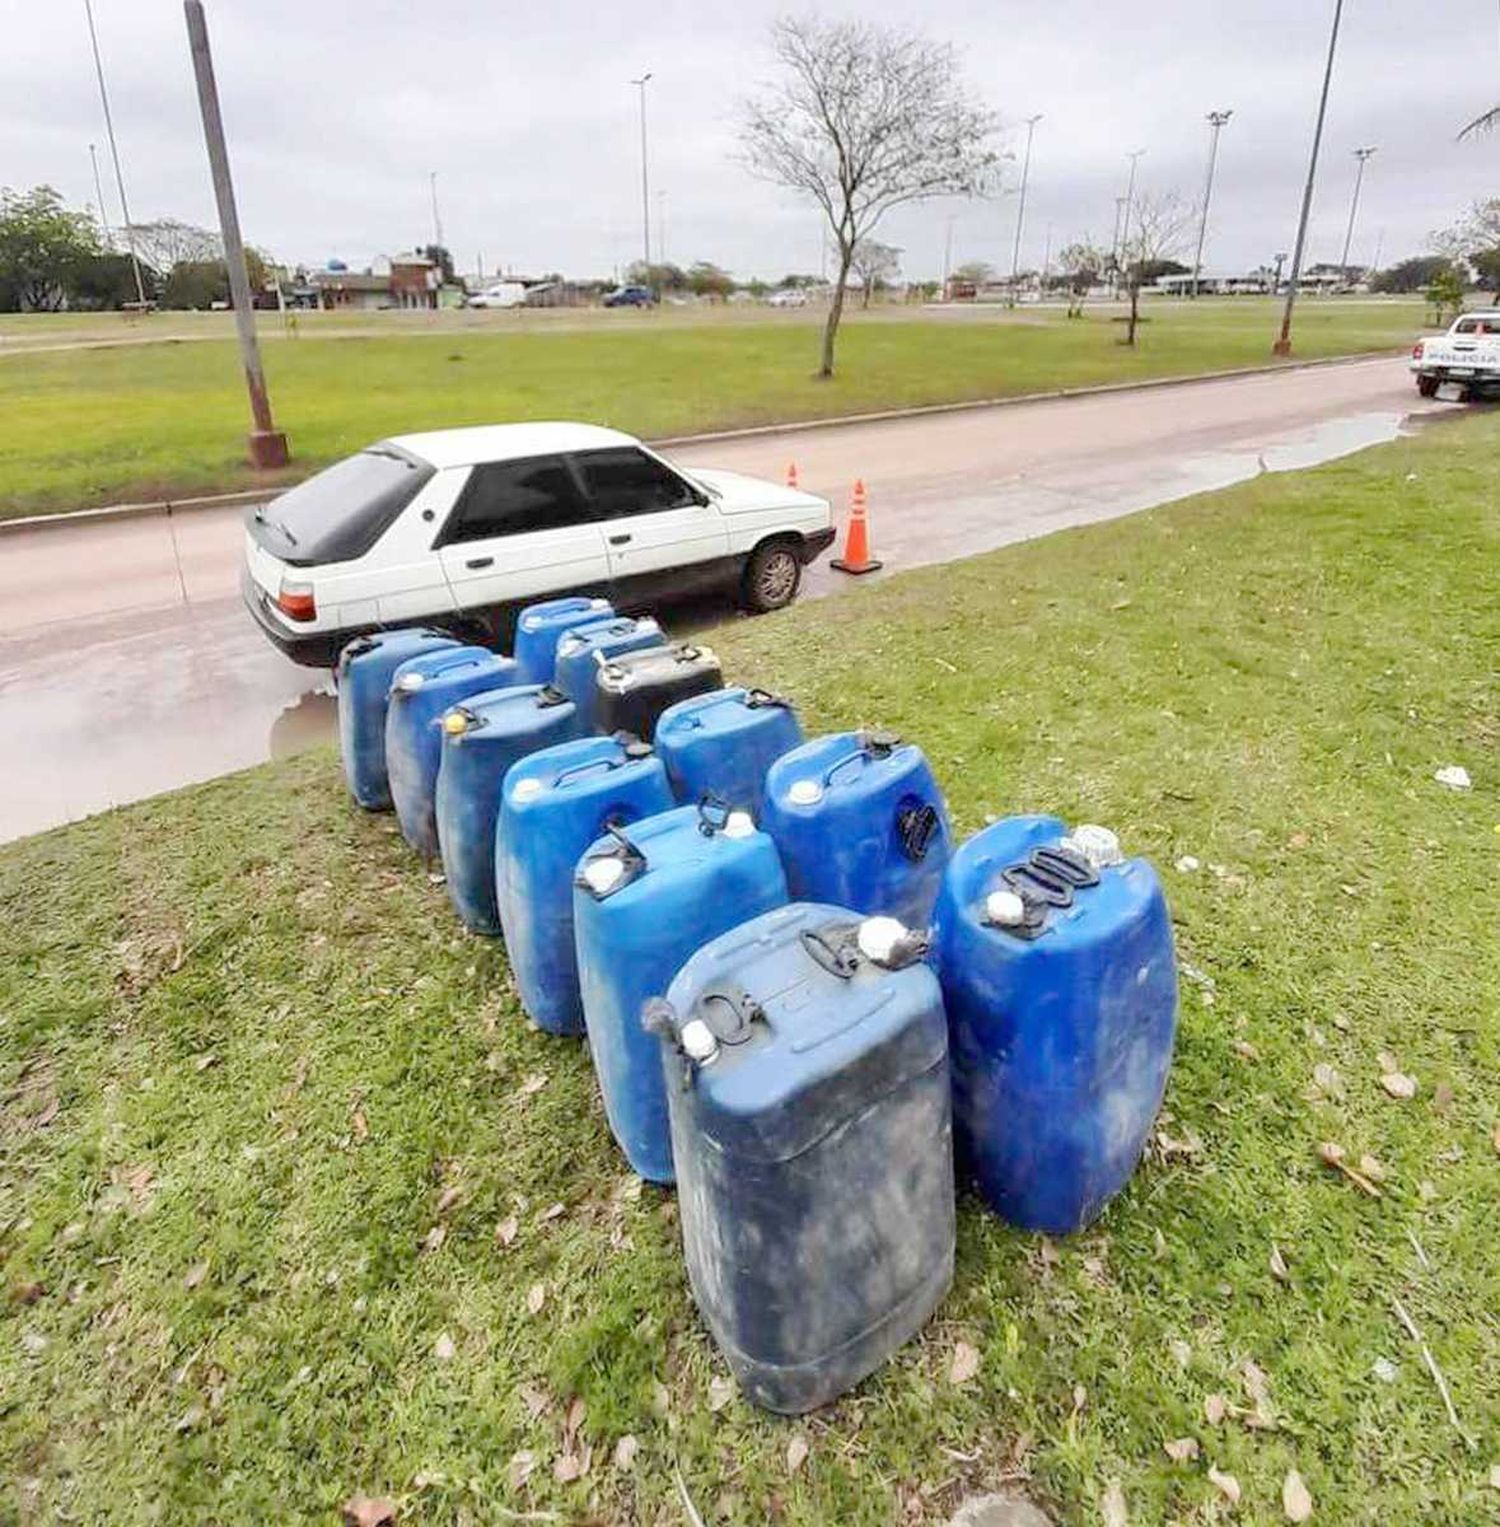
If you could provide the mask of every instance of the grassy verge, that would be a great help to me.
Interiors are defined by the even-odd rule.
[[[1136,1524],[1228,1519],[1209,1466],[1238,1481],[1238,1521],[1278,1522],[1287,1470],[1307,1480],[1320,1522],[1474,1523],[1495,1518],[1490,1469],[1500,1458],[1500,962],[1494,669],[1500,634],[1490,579],[1500,541],[1500,419],[1487,417],[1345,461],[927,572],[724,631],[718,641],[732,672],[794,694],[813,728],[880,720],[923,742],[963,831],[1016,808],[1108,822],[1164,868],[1185,963],[1180,1038],[1159,1139],[1131,1186],[1088,1234],[1057,1244],[1017,1233],[965,1202],[956,1286],[930,1329],[849,1399],[800,1423],[772,1420],[721,1388],[724,1368],[695,1319],[680,1266],[672,1197],[633,1182],[610,1144],[584,1052],[522,1025],[497,945],[460,935],[444,901],[383,820],[351,809],[329,752],[249,772],[0,850],[0,1520],[322,1521],[354,1492],[392,1496],[408,1521],[679,1522],[675,1470],[710,1523],[938,1523],[964,1493],[1014,1478],[1071,1524],[1095,1522],[1115,1481]],[[1451,1385],[1461,1435],[1393,1306],[1401,1300]],[[1323,1141],[1340,1143],[1379,1196],[1319,1161]],[[1387,1094],[1381,1052],[1418,1084],[1407,1101]],[[1432,779],[1449,762],[1468,765],[1475,789],[1450,793]],[[958,1342],[978,1349],[978,1374],[952,1382]],[[1192,1438],[1198,1458],[1173,1462],[1163,1444]]]
[[[967,312],[935,320],[896,313],[852,318],[841,341],[839,376],[830,383],[814,380],[817,318],[691,321],[667,315],[607,314],[578,327],[555,322],[507,327],[507,315],[436,315],[430,329],[369,320],[369,334],[327,338],[328,326],[304,322],[301,338],[266,345],[266,367],[279,422],[289,433],[300,475],[382,436],[414,429],[528,418],[582,418],[652,436],[1206,371],[1266,363],[1276,315],[1267,301],[1152,304],[1135,351],[1118,344],[1120,326],[1106,309],[1070,323],[1058,312]],[[242,487],[260,482],[243,463],[246,404],[234,345],[226,338],[0,355],[0,518],[131,499]],[[1307,303],[1297,325],[1301,359],[1392,348],[1410,340],[1424,317],[1419,302]],[[225,315],[188,315],[221,332]],[[16,333],[35,343],[37,322]],[[178,334],[181,315],[159,315]]]

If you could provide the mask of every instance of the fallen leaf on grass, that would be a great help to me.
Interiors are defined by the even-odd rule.
[[[1238,1055],[1247,1060],[1257,1063],[1260,1059],[1259,1051],[1251,1042],[1241,1039],[1233,1042],[1233,1048]]]
[[[1471,776],[1463,766],[1449,765],[1438,769],[1434,775],[1435,781],[1451,790],[1466,791],[1472,788]]]
[[[1414,1077],[1398,1072],[1389,1072],[1382,1075],[1380,1084],[1393,1099],[1406,1100],[1414,1097],[1417,1091],[1417,1083]]]
[[[1359,1166],[1359,1171],[1374,1182],[1383,1181],[1386,1175],[1384,1165],[1375,1157],[1367,1153],[1360,1157]]]
[[[518,1090],[518,1095],[524,1098],[529,1097],[540,1091],[547,1084],[548,1078],[545,1073],[532,1073],[526,1077]]]
[[[567,1208],[561,1201],[553,1204],[538,1216],[538,1222],[547,1223],[555,1220],[565,1214]]]
[[[521,1450],[514,1454],[508,1463],[508,1478],[511,1489],[517,1491],[525,1485],[536,1465],[535,1454],[529,1450]]]
[[[1101,1500],[1100,1507],[1104,1527],[1128,1527],[1128,1512],[1121,1482],[1117,1478],[1110,1481]]]
[[[1500,1123],[1497,1123],[1494,1128],[1491,1139],[1493,1149],[1496,1155],[1500,1157]]]
[[[498,1245],[509,1247],[515,1239],[518,1233],[519,1225],[516,1216],[511,1216],[496,1225],[494,1237]]]
[[[436,1214],[441,1215],[445,1213],[457,1203],[462,1195],[462,1189],[455,1184],[444,1189],[436,1206]]]
[[[440,1361],[450,1361],[456,1354],[456,1346],[450,1334],[444,1331],[437,1339],[433,1348],[433,1356]]]
[[[520,1388],[519,1392],[527,1409],[529,1417],[533,1419],[547,1410],[552,1402],[551,1396],[545,1388],[537,1385],[523,1384]]]
[[[1372,1367],[1372,1374],[1383,1382],[1388,1383],[1394,1383],[1399,1375],[1397,1365],[1387,1358],[1382,1357],[1376,1359]]]
[[[580,1396],[575,1396],[570,1402],[564,1417],[563,1432],[565,1446],[568,1451],[573,1451],[573,1443],[587,1413],[586,1401]]]
[[[422,1253],[431,1253],[437,1251],[443,1244],[446,1238],[447,1228],[444,1224],[435,1224],[427,1233],[421,1242],[420,1249]]]
[[[1309,835],[1304,831],[1298,830],[1289,836],[1288,845],[1295,849],[1301,849],[1307,847],[1309,842]]]
[[[809,1445],[802,1436],[796,1435],[791,1438],[787,1446],[785,1458],[787,1473],[795,1473],[800,1469],[809,1455]]]
[[[1224,1420],[1228,1407],[1227,1400],[1224,1395],[1216,1393],[1205,1396],[1203,1408],[1206,1421],[1212,1425],[1218,1425]]]
[[[1288,1266],[1278,1246],[1273,1242],[1269,1257],[1269,1269],[1273,1277],[1284,1284],[1290,1281],[1290,1274]]]
[[[1490,1488],[1500,1491],[1500,1463],[1491,1465],[1488,1481]]]
[[[174,1429],[180,1433],[185,1433],[195,1430],[204,1420],[207,1414],[203,1405],[198,1403],[191,1404],[181,1417],[176,1421]]]
[[[1446,1113],[1451,1109],[1455,1095],[1452,1086],[1446,1082],[1440,1082],[1434,1089],[1432,1104],[1434,1111],[1440,1113]]]
[[[1241,1487],[1236,1477],[1231,1474],[1221,1471],[1211,1465],[1207,1472],[1207,1477],[1232,1505],[1237,1505],[1241,1498]]]
[[[560,1483],[569,1483],[577,1480],[587,1472],[589,1460],[586,1449],[584,1453],[567,1453],[558,1458],[553,1469],[554,1479]]]
[[[1175,860],[1175,867],[1180,873],[1189,874],[1197,872],[1201,866],[1199,859],[1192,855],[1184,855]]]
[[[708,1406],[710,1412],[716,1413],[725,1408],[733,1398],[736,1387],[731,1377],[716,1375],[710,1380]]]
[[[1166,1455],[1175,1462],[1187,1462],[1196,1460],[1201,1452],[1197,1438],[1188,1436],[1166,1442],[1163,1447]]]
[[[1313,1503],[1311,1495],[1299,1472],[1292,1468],[1286,1475],[1282,1490],[1282,1500],[1284,1513],[1288,1521],[1295,1523],[1305,1523],[1313,1514]]]
[[[342,1507],[344,1520],[348,1527],[384,1527],[395,1522],[397,1511],[395,1503],[387,1498],[371,1498],[361,1495],[356,1495],[345,1501]]]
[[[209,1269],[209,1265],[205,1260],[192,1265],[185,1274],[182,1280],[183,1289],[191,1290],[197,1288],[203,1281]]]
[[[200,1073],[219,1064],[220,1058],[212,1052],[206,1052],[193,1057],[193,1066],[195,1071]]]
[[[529,1289],[526,1300],[527,1309],[533,1315],[538,1314],[542,1309],[546,1301],[547,1291],[545,1283],[537,1282]]]
[[[1342,1095],[1343,1089],[1342,1079],[1336,1068],[1327,1063],[1321,1063],[1314,1067],[1313,1080],[1316,1087],[1323,1095],[1336,1097]]]
[[[618,1439],[613,1452],[613,1464],[616,1469],[623,1472],[632,1468],[639,1446],[637,1438],[632,1434],[626,1434]]]
[[[1337,1170],[1369,1196],[1374,1197],[1382,1197],[1381,1189],[1364,1173],[1349,1166],[1345,1160],[1345,1149],[1336,1142],[1326,1141],[1319,1145],[1319,1155],[1324,1164]]]
[[[960,1340],[955,1347],[950,1368],[949,1377],[951,1384],[960,1385],[966,1383],[976,1375],[979,1367],[979,1354],[973,1346]]]
[[[361,1142],[369,1137],[369,1126],[366,1116],[361,1108],[355,1107],[352,1113],[351,1124],[354,1139]]]

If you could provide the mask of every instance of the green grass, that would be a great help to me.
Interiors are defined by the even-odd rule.
[[[1265,364],[1277,316],[1269,301],[1150,302],[1137,349],[1126,350],[1112,309],[1070,323],[1057,311],[966,311],[935,319],[899,310],[851,318],[840,342],[840,375],[829,383],[814,379],[818,334],[816,316],[743,318],[732,312],[695,322],[676,314],[547,315],[516,323],[511,315],[371,316],[304,323],[301,339],[285,340],[275,319],[264,322],[266,367],[279,424],[288,431],[299,475],[385,435],[407,430],[516,419],[564,417],[608,423],[647,437]],[[158,343],[49,351],[0,349],[0,518],[141,498],[243,487],[261,481],[242,462],[248,411],[235,348],[227,339],[186,339],[186,334],[224,333],[225,315],[160,315],[160,331],[133,320],[128,333],[177,335]],[[1387,349],[1408,342],[1424,317],[1415,301],[1304,303],[1296,329],[1300,359]],[[33,345],[42,331],[34,318],[0,333]],[[361,333],[327,337],[355,324]]]
[[[831,1411],[791,1423],[709,1398],[723,1365],[695,1317],[680,1264],[672,1195],[635,1184],[609,1140],[584,1050],[525,1027],[497,944],[466,936],[385,819],[353,810],[328,750],[242,774],[0,849],[0,1521],[330,1521],[353,1492],[396,1497],[407,1521],[681,1522],[675,1468],[709,1523],[941,1523],[962,1494],[1014,1478],[1068,1523],[1092,1523],[1117,1479],[1135,1524],[1225,1520],[1208,1464],[1241,1482],[1240,1522],[1280,1523],[1282,1478],[1297,1467],[1324,1523],[1473,1524],[1497,1519],[1488,1471],[1500,1458],[1500,924],[1496,560],[1500,547],[1500,419],[1491,415],[1295,477],[1278,477],[727,627],[714,638],[732,674],[795,695],[810,729],[882,722],[921,742],[939,771],[960,831],[1023,808],[1106,822],[1163,868],[1184,963],[1180,1037],[1158,1146],[1093,1230],[1057,1244],[1013,1231],[965,1199],[955,1287],[927,1332]],[[1446,1376],[1469,1443],[1454,1429],[1391,1300],[1409,1309]],[[1319,1163],[1323,1140],[1384,1164],[1378,1199]],[[553,1477],[573,1399],[592,1466],[574,1483]],[[1268,1428],[1248,1426],[1247,1362],[1269,1376]],[[1381,1050],[1420,1084],[1405,1103],[1381,1089]],[[948,1377],[957,1341],[979,1349],[979,1374],[960,1388]],[[1475,789],[1453,794],[1432,779],[1449,762],[1469,767]],[[1174,1464],[1162,1443],[1196,1437],[1202,1459]],[[631,1472],[610,1464],[623,1435],[640,1440]],[[1218,1426],[1203,1411],[1215,1393],[1233,1407]],[[518,1453],[535,1456],[529,1482],[511,1483]],[[789,1475],[790,1440],[812,1449]]]

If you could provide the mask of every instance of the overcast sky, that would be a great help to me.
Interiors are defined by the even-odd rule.
[[[607,276],[642,248],[637,92],[627,81],[647,69],[654,256],[664,196],[666,256],[680,263],[712,258],[742,277],[818,269],[821,239],[816,213],[734,163],[736,102],[770,75],[766,25],[784,6],[747,0],[725,8],[668,0],[640,11],[568,0],[510,8],[483,0],[208,0],[209,21],[245,235],[281,259],[317,265],[337,256],[355,267],[432,237],[429,173],[436,169],[443,229],[460,267]],[[1038,111],[1023,265],[1085,232],[1108,244],[1131,149],[1142,148],[1140,186],[1198,197],[1206,161],[1208,109],[1234,110],[1223,136],[1206,268],[1249,268],[1291,247],[1333,0],[1265,0],[1233,8],[1182,0],[1124,7],[1109,0],[1055,0],[1047,6],[940,0],[915,8],[888,0],[861,0],[857,14],[900,22],[917,12],[928,34],[957,44],[971,86],[1011,125]],[[1359,145],[1374,145],[1351,260],[1387,262],[1424,249],[1429,231],[1452,221],[1475,197],[1500,194],[1500,133],[1457,144],[1457,127],[1500,99],[1500,0],[1347,0],[1307,260],[1339,259]],[[214,223],[181,7],[174,0],[94,0],[132,216]],[[54,184],[74,204],[95,202],[87,145],[98,143],[110,223],[120,221],[81,0],[57,0],[4,25],[0,50],[0,185]],[[893,213],[881,236],[901,247],[907,276],[937,275],[950,213],[954,260],[981,259],[1008,270],[1016,199],[935,204]]]

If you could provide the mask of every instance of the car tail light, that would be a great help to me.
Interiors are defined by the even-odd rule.
[[[1424,345],[1422,341],[1418,341],[1413,347],[1412,354],[1412,359],[1419,360],[1423,359]]]
[[[313,586],[306,583],[290,583],[282,580],[276,602],[277,606],[289,619],[303,622],[316,620],[317,613]]]

